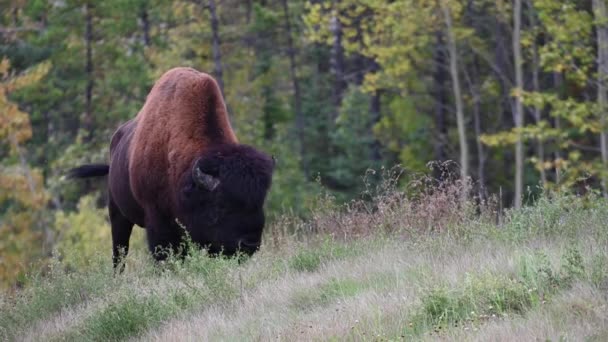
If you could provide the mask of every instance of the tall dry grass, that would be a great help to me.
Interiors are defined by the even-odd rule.
[[[387,235],[414,238],[425,235],[446,233],[461,235],[473,230],[478,226],[492,224],[498,221],[501,214],[498,200],[494,197],[479,197],[476,187],[470,180],[463,182],[453,168],[452,163],[430,163],[429,168],[438,170],[439,178],[435,178],[425,174],[409,175],[409,180],[406,185],[401,185],[405,170],[398,166],[390,169],[382,169],[378,171],[369,170],[363,179],[366,188],[359,197],[343,204],[337,204],[335,198],[328,193],[320,193],[310,211],[310,215],[305,219],[283,214],[267,231],[267,241],[276,246],[284,246],[284,242],[297,238],[307,238],[318,235],[329,236],[344,241],[370,236]],[[371,183],[370,178],[381,178],[376,182]]]

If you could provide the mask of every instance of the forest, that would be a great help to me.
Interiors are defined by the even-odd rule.
[[[608,14],[605,0],[203,0],[199,1],[135,0],[0,0],[0,283],[5,286],[21,283],[29,265],[47,260],[58,250],[74,268],[93,247],[109,247],[105,181],[74,182],[64,179],[67,169],[85,163],[107,162],[110,135],[122,123],[136,115],[157,78],[172,67],[189,66],[214,76],[221,87],[238,140],[277,156],[278,163],[267,205],[269,219],[286,213],[305,218],[321,191],[344,203],[359,197],[381,180],[381,175],[399,167],[401,185],[421,174],[472,184],[468,192],[480,202],[493,198],[503,207],[519,208],[533,203],[544,191],[608,194],[608,149],[607,136]]]

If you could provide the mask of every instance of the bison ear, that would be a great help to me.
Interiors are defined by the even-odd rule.
[[[203,187],[209,191],[214,191],[220,183],[219,179],[213,176],[208,174],[201,171],[199,167],[195,164],[193,169],[192,174],[193,179],[196,184]]]

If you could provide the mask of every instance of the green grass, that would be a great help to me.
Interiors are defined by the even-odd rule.
[[[314,248],[303,248],[291,257],[289,264],[291,268],[297,271],[301,271],[312,272],[317,270],[323,263],[334,260],[339,260],[344,258],[356,256],[359,250],[355,243],[348,245],[337,244],[326,238],[324,241]]]
[[[130,339],[150,341],[171,339],[240,341],[245,340],[420,340],[442,338],[449,340],[486,340],[498,336],[506,340],[603,340],[608,333],[608,203],[598,198],[591,200],[563,195],[540,199],[536,205],[508,213],[498,226],[490,220],[463,211],[462,217],[454,217],[457,208],[443,208],[458,225],[445,230],[430,231],[423,229],[444,219],[418,215],[413,205],[393,206],[390,212],[361,214],[347,210],[341,213],[329,212],[316,216],[314,225],[337,223],[341,234],[332,234],[332,226],[324,226],[323,233],[300,235],[285,234],[285,227],[270,226],[266,241],[273,241],[250,259],[239,263],[236,259],[210,258],[203,252],[192,253],[183,261],[171,259],[162,266],[156,266],[145,252],[129,254],[126,271],[120,275],[113,275],[108,255],[100,255],[83,270],[68,270],[57,259],[47,273],[32,276],[26,288],[0,296],[0,340],[115,341]],[[356,238],[349,238],[344,229],[349,224],[356,228]],[[388,234],[385,228],[387,221],[394,226]],[[272,236],[274,230],[284,232],[279,237]]]
[[[118,298],[93,314],[62,336],[62,340],[84,341],[90,338],[93,340],[114,341],[138,334],[162,322],[167,317],[171,317],[191,308],[196,299],[194,293],[184,290],[172,290],[168,293],[152,293],[146,296],[139,296],[134,292],[122,298]]]
[[[529,310],[549,300],[561,289],[568,288],[573,282],[583,280],[586,275],[582,266],[583,261],[580,253],[575,249],[569,248],[563,256],[563,262],[559,271],[552,270],[543,252],[522,256],[520,263],[521,267],[516,274],[467,274],[457,287],[453,288],[442,286],[434,288],[422,296],[420,306],[412,316],[410,324],[403,334],[410,335],[415,335],[428,330],[438,331],[469,324],[479,324],[485,320],[492,318],[499,318],[511,315],[523,315]]]
[[[294,292],[291,302],[292,307],[296,310],[302,311],[313,310],[319,306],[327,305],[337,300],[356,295],[365,288],[365,284],[351,279],[337,279],[333,278],[328,281],[318,286],[297,291]]]

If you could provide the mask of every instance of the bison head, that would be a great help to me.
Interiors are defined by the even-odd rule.
[[[179,195],[178,219],[182,222],[193,241],[206,248],[213,254],[221,252],[225,255],[232,255],[239,251],[251,255],[259,248],[265,220],[263,205],[271,183],[275,160],[247,145],[220,145],[206,151],[193,162],[192,169],[183,175]]]

